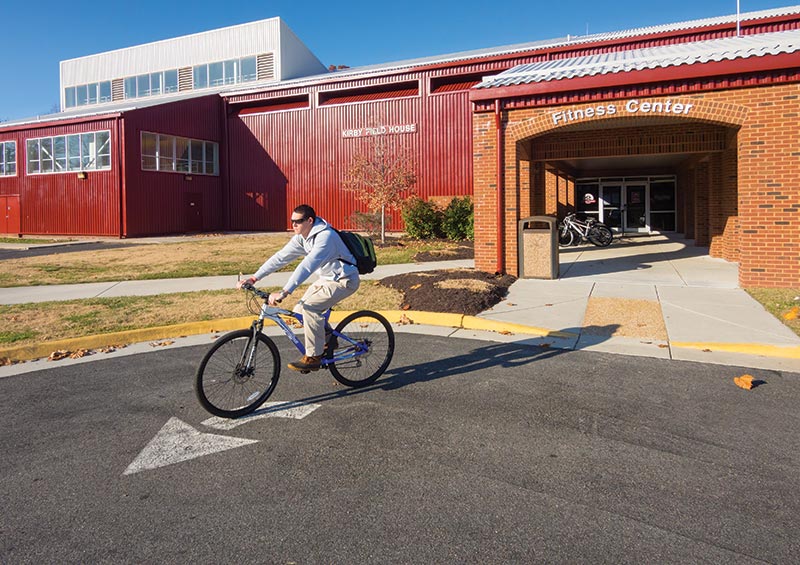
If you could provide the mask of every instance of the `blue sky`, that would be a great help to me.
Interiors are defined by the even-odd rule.
[[[351,67],[567,36],[612,31],[736,13],[736,0],[672,0],[667,2],[562,0],[556,2],[447,0],[390,2],[380,1],[333,2],[316,0],[211,2],[204,0],[185,2],[142,0],[130,4],[77,0],[68,2],[48,0],[18,1],[9,2],[2,10],[3,71],[0,75],[0,120],[19,119],[52,112],[59,102],[59,61],[68,59],[277,16],[281,17],[326,66],[343,64]],[[793,1],[740,0],[741,13],[792,5]]]

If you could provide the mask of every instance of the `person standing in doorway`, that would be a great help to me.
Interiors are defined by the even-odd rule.
[[[325,312],[344,299],[356,292],[360,284],[359,275],[355,259],[338,234],[324,219],[318,217],[311,206],[304,204],[295,208],[291,216],[291,222],[294,235],[285,246],[266,261],[253,275],[237,284],[238,289],[245,283],[252,284],[285,266],[298,257],[304,256],[281,291],[270,293],[268,303],[273,306],[288,296],[316,271],[320,277],[310,286],[294,309],[303,315],[306,353],[300,360],[288,364],[289,368],[298,371],[314,371],[320,368],[325,345]]]

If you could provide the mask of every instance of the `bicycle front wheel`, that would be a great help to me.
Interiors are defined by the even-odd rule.
[[[610,229],[604,225],[596,225],[591,227],[586,237],[596,246],[601,247],[607,247],[613,242],[613,235]]]
[[[254,340],[252,330],[238,330],[220,337],[203,358],[196,374],[195,392],[200,403],[209,412],[219,417],[230,418],[240,417],[256,410],[272,393],[278,381],[280,370],[280,357],[277,347],[270,338],[259,332]]]
[[[336,331],[343,335],[334,340],[336,345],[330,355],[335,361],[329,365],[331,371],[335,379],[346,386],[361,387],[371,384],[384,373],[393,356],[395,345],[394,333],[388,321],[378,313],[370,311],[358,311],[347,316],[336,327]]]
[[[560,246],[568,246],[572,245],[573,241],[574,235],[571,229],[566,226],[559,227],[558,241]]]

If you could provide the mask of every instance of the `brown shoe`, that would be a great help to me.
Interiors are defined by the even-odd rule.
[[[296,371],[305,372],[320,370],[321,364],[321,356],[308,356],[304,355],[299,361],[289,363],[288,368]]]

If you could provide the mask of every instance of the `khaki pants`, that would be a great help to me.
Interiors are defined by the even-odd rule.
[[[360,278],[356,275],[336,281],[320,279],[313,283],[308,289],[294,310],[302,314],[304,318],[305,346],[307,356],[321,356],[324,350],[325,334],[324,328],[325,324],[324,313],[342,300],[356,292],[360,284]]]

